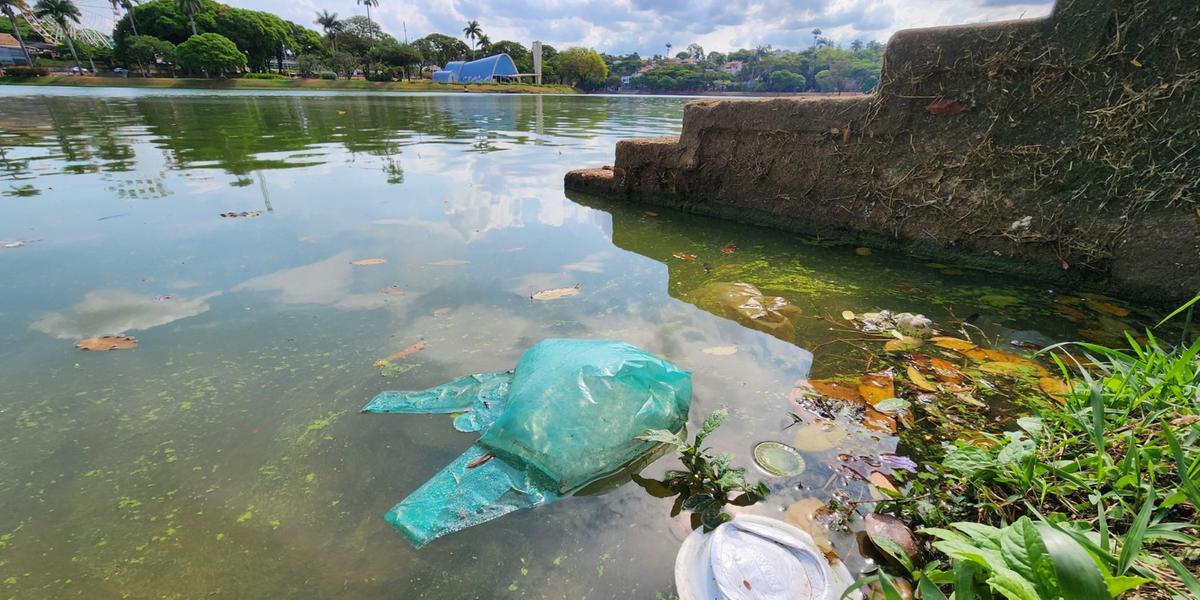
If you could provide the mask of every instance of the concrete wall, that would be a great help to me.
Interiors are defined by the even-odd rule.
[[[1195,0],[1062,0],[1050,18],[897,32],[887,45],[880,88],[876,94],[835,97],[695,101],[686,107],[681,137],[619,141],[613,167],[570,172],[566,187],[827,237],[855,238],[867,243],[1164,303],[1190,297],[1200,290],[1200,3]]]

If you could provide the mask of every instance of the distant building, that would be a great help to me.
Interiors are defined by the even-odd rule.
[[[745,61],[729,61],[723,65],[722,70],[728,74],[735,75],[741,71],[745,66]]]
[[[433,73],[433,81],[443,83],[493,83],[501,80],[516,79],[520,76],[513,61],[508,54],[498,54],[470,62],[456,61],[447,63],[444,68]]]
[[[8,33],[0,33],[0,64],[9,65],[21,65],[26,66],[29,64],[18,40],[12,35]]]

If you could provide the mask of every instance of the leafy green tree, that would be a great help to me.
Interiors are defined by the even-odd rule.
[[[7,16],[11,24],[14,36],[16,37],[24,54],[28,65],[33,65],[32,57],[28,50],[23,36],[16,19],[15,13],[26,9],[27,7],[25,0],[0,0],[0,12]]]
[[[817,72],[815,77],[817,86],[820,91],[829,92],[836,90],[836,79],[832,72],[828,69],[824,69],[818,72]]]
[[[194,72],[198,71],[206,74],[217,73],[221,76],[228,72],[237,72],[247,67],[247,58],[229,38],[215,33],[206,33],[193,36],[177,47],[178,60],[182,66]]]
[[[337,52],[336,39],[336,33],[341,30],[343,24],[338,18],[337,13],[330,13],[327,11],[323,11],[317,14],[315,23],[321,26],[325,34],[326,38],[330,43],[332,52]]]
[[[72,0],[38,0],[33,10],[36,17],[43,18],[48,17],[56,23],[62,31],[63,36],[72,55],[77,68],[82,71],[82,67],[72,37],[72,23],[80,24],[81,13]]]
[[[336,34],[339,51],[345,52],[356,58],[363,67],[368,76],[370,73],[371,63],[370,50],[377,45],[386,41],[396,41],[393,37],[383,32],[379,25],[368,19],[360,16],[355,16],[343,20],[343,29]],[[347,74],[351,77],[354,69],[350,69]]]
[[[465,43],[458,39],[444,34],[432,33],[413,42],[414,46],[419,50],[426,61],[430,61],[440,67],[449,62],[465,58],[471,50]]]
[[[180,13],[186,16],[191,27],[192,35],[197,35],[197,28],[195,20],[196,14],[200,12],[202,8],[202,0],[175,0],[176,5]]]
[[[127,39],[119,55],[127,64],[137,65],[145,78],[150,76],[146,65],[155,65],[160,57],[165,62],[171,62],[175,53],[175,46],[169,42],[151,36],[137,35]]]
[[[768,89],[772,91],[800,91],[804,89],[806,80],[803,75],[781,70],[771,73],[769,78]]]
[[[577,47],[572,47],[558,54],[555,60],[558,74],[560,78],[579,88],[588,89],[593,89],[602,86],[608,75],[608,68],[599,54],[593,50]]]
[[[328,62],[326,57],[313,53],[300,54],[296,58],[297,70],[300,76],[308,78],[314,76],[324,70]]]
[[[409,67],[420,64],[422,60],[422,56],[419,50],[410,44],[402,44],[394,40],[387,40],[372,48],[369,53],[372,60],[383,64],[387,66],[402,69],[405,77],[409,78]]]
[[[524,73],[531,73],[533,69],[531,51],[518,42],[507,40],[502,40],[491,45],[489,51],[492,54],[507,54],[514,62],[519,72]]]

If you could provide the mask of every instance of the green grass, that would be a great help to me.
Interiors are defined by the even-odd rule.
[[[261,79],[237,79],[102,77],[49,76],[29,79],[0,78],[0,84],[19,85],[93,87],[164,88],[205,89],[292,89],[427,92],[521,93],[572,94],[576,91],[569,86],[524,84],[444,84],[427,81],[373,82],[362,80],[344,80],[299,79],[283,80]]]
[[[1036,519],[1038,535],[1047,540],[1065,537],[1074,543],[1055,546],[1064,552],[1086,551],[1113,598],[1136,587],[1145,598],[1188,598],[1200,585],[1194,575],[1200,562],[1200,485],[1200,340],[1172,345],[1147,332],[1144,342],[1127,335],[1127,348],[1117,349],[1089,343],[1065,344],[1042,351],[1053,355],[1064,377],[1071,379],[1073,391],[1057,400],[1034,401],[1033,414],[1017,420],[1008,432],[985,432],[949,447],[941,463],[913,479],[905,497],[888,506],[912,522],[925,523],[930,534],[942,540],[933,544],[952,563],[976,559],[984,580],[973,579],[965,590],[956,586],[956,598],[984,597],[984,587],[1006,598],[1021,598],[1025,584],[1052,588],[1064,583],[1063,574],[1016,577],[991,567],[1014,558],[1005,546],[990,547],[977,533]],[[937,584],[952,584],[953,576],[929,568],[908,570],[915,579],[930,578]],[[1064,587],[1049,597],[1099,597],[1068,594]],[[1079,575],[1079,568],[1070,568],[1065,575]]]

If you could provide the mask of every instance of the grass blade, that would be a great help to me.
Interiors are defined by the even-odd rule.
[[[1200,295],[1198,295],[1181,306],[1161,320],[1156,326],[1157,327],[1162,325],[1190,308],[1200,300]]]
[[[1200,582],[1195,575],[1189,572],[1187,568],[1171,555],[1164,555],[1166,561],[1176,573],[1190,592],[1196,598],[1200,598]]]
[[[1130,528],[1124,537],[1121,552],[1118,559],[1116,575],[1125,575],[1140,553],[1142,548],[1146,531],[1154,506],[1154,494],[1152,489]]]
[[[1200,507],[1200,489],[1190,475],[1190,465],[1187,463],[1181,447],[1171,427],[1164,421],[1161,426],[1176,464],[1177,471],[1184,491],[1188,496],[1194,506]]]

